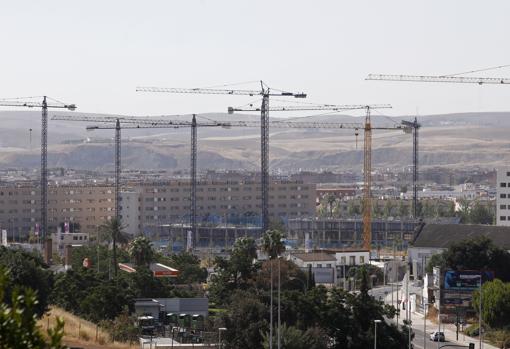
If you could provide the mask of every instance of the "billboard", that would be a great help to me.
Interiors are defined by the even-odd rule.
[[[494,273],[490,271],[455,271],[451,270],[445,272],[444,281],[444,290],[463,290],[467,291],[472,290],[479,288],[480,276],[482,277],[483,282],[493,280],[494,278]]]
[[[472,298],[472,294],[471,292],[463,293],[465,292],[453,291],[444,291],[442,297],[442,304],[444,305],[448,305],[458,307],[469,307],[471,306]]]

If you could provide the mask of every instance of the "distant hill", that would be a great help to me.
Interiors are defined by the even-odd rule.
[[[510,163],[510,112],[466,113],[424,116],[420,117],[420,166],[465,167],[482,167],[491,168]],[[272,129],[270,140],[270,155],[271,169],[287,171],[328,169],[335,170],[362,168],[363,133],[361,129],[356,141],[353,130],[301,129]],[[113,159],[113,130],[85,131],[86,123],[58,121],[49,120],[49,166],[60,166],[96,170],[112,169]],[[190,130],[186,128],[176,129],[156,129],[122,130],[123,144],[122,151],[123,167],[131,169],[189,169],[189,146]],[[260,148],[258,128],[199,128],[199,169],[258,169]],[[0,168],[15,167],[39,168],[40,112],[1,111],[0,116],[2,127],[0,131]],[[412,144],[410,135],[397,131],[377,131],[373,132],[373,166],[397,168],[411,165]],[[323,115],[306,118],[309,122],[362,122],[363,118],[344,115]],[[259,120],[257,115],[205,114],[206,118],[222,121],[233,120]],[[373,116],[373,126],[388,126],[398,124],[403,118],[411,121],[412,117],[390,117]]]

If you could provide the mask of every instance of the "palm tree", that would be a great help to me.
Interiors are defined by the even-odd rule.
[[[274,259],[278,257],[285,249],[283,241],[284,235],[280,230],[269,230],[262,236],[262,246],[263,250],[267,253],[270,259]]]
[[[113,254],[112,258],[113,260],[114,276],[117,276],[117,243],[127,243],[128,240],[123,230],[124,228],[121,223],[120,219],[114,218],[106,222],[99,228],[102,236],[102,240],[112,244]]]
[[[139,236],[131,241],[129,245],[128,251],[131,257],[134,261],[136,266],[144,266],[148,267],[153,260],[154,254],[151,244],[150,240],[144,236]]]

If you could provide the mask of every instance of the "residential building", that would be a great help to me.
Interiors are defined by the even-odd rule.
[[[79,223],[81,233],[91,233],[96,232],[99,226],[115,215],[115,202],[113,186],[105,185],[59,185],[52,183],[48,189],[48,234],[54,233],[62,223]],[[20,240],[31,232],[35,232],[40,224],[40,194],[39,187],[31,183],[16,183],[0,186],[0,222],[1,228],[7,230],[14,240]]]
[[[496,225],[501,226],[510,226],[510,168],[506,168],[502,169],[497,169],[497,182],[496,210]]]

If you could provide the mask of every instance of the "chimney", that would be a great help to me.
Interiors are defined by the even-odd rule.
[[[67,245],[65,246],[64,255],[64,266],[65,270],[67,270],[71,269],[72,248],[72,245]]]
[[[43,250],[44,248],[43,252],[44,262],[49,265],[52,264],[52,239],[50,238],[48,238],[44,241]]]

